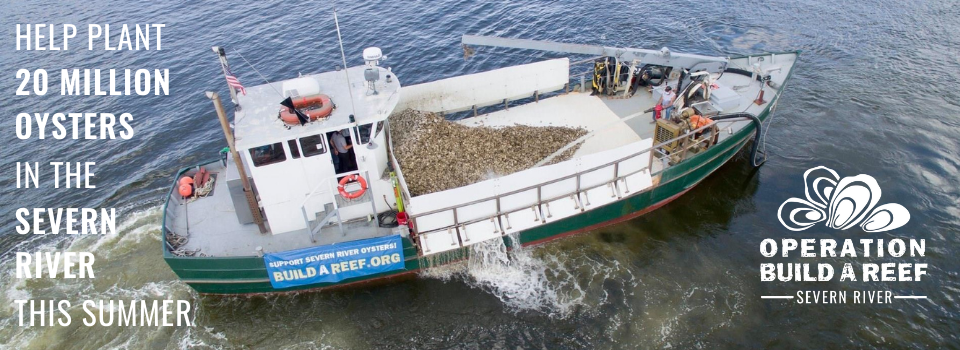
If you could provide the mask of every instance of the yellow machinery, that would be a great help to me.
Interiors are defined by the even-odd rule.
[[[681,138],[681,136],[701,126],[699,120],[700,116],[694,114],[693,109],[687,108],[673,118],[665,118],[657,120],[654,132],[654,144],[660,144],[664,142],[669,142],[659,147],[663,150],[663,154],[657,157],[668,156],[670,164],[676,164],[682,161],[689,155],[700,153],[714,144],[718,141],[719,130],[715,125],[702,131],[690,136]],[[691,119],[698,119],[696,126],[691,125]],[[708,118],[706,122],[712,122]]]
[[[675,123],[666,118],[662,118],[657,120],[657,121],[654,133],[654,144],[658,144],[669,141],[673,139],[674,141],[663,145],[662,148],[669,153],[681,148],[681,143],[678,137],[681,136],[683,127],[681,124]]]

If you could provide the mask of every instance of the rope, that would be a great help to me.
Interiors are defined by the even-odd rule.
[[[199,199],[207,196],[213,191],[214,187],[215,177],[210,177],[208,181],[201,187],[196,188],[193,196],[189,197],[185,203],[191,203]]]
[[[180,257],[195,256],[200,257],[204,257],[208,255],[202,253],[200,248],[193,250],[180,249],[189,241],[188,237],[179,235],[169,231],[166,235],[166,239],[167,243],[171,246],[171,254]]]
[[[235,53],[251,68],[277,93],[281,97],[283,97],[282,93],[268,80],[267,80],[265,76],[250,63],[239,51],[234,50]]]
[[[767,125],[764,128],[763,134],[761,135],[760,146],[761,152],[766,158],[765,147],[766,136],[770,129],[772,125],[774,118],[776,114],[776,110],[781,97],[786,88],[788,82],[786,80],[780,85],[780,90],[777,94],[776,100],[771,107],[770,116],[768,119]],[[797,62],[796,61],[791,69],[796,69]]]
[[[166,236],[167,241],[170,245],[176,249],[181,247],[188,242],[188,238],[184,236],[179,235],[172,232],[168,232]]]

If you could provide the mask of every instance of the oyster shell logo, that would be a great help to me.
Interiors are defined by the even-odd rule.
[[[873,176],[863,174],[841,178],[834,170],[820,166],[807,170],[804,174],[806,200],[798,198],[790,198],[781,205],[778,211],[778,219],[790,231],[803,231],[822,221],[826,221],[825,226],[836,229],[844,230],[859,224],[865,232],[881,232],[895,229],[904,226],[910,219],[910,211],[896,203],[889,203],[876,206],[880,199],[881,190]]]

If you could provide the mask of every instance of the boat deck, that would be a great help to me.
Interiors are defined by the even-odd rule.
[[[247,210],[244,203],[242,208],[236,208],[226,181],[228,172],[236,173],[233,163],[229,162],[226,168],[218,162],[203,166],[215,177],[214,189],[210,195],[185,202],[177,193],[172,193],[167,210],[167,227],[176,234],[188,237],[187,243],[179,248],[185,251],[197,251],[208,256],[253,256],[258,254],[257,247],[261,247],[263,253],[277,252],[354,240],[385,236],[393,234],[393,229],[379,227],[375,221],[360,220],[343,223],[343,234],[335,223],[324,226],[312,241],[309,232],[303,230],[273,235],[269,232],[261,234],[257,225],[252,223],[241,224],[237,216],[237,210]],[[370,205],[359,201],[351,205]],[[186,175],[192,175],[193,170]]]
[[[256,224],[240,222],[237,210],[247,210],[245,201],[238,201],[230,195],[229,179],[238,179],[232,161],[228,161],[226,167],[217,162],[204,165],[216,180],[213,192],[209,196],[186,202],[174,191],[169,199],[164,226],[177,235],[189,237],[187,241],[179,250],[217,257],[242,256],[255,256],[261,253],[277,252],[395,234],[394,229],[378,227],[375,221],[363,220],[343,223],[343,232],[336,224],[324,226],[313,240],[305,229],[281,234],[260,233]],[[659,96],[657,92],[642,88],[629,98],[613,98],[606,96],[592,96],[587,92],[571,92],[529,103],[458,121],[466,125],[505,126],[518,124],[536,126],[569,126],[586,128],[590,133],[582,139],[583,144],[575,154],[576,158],[615,149],[641,141],[648,145],[655,129],[649,113],[641,113],[654,106]],[[726,73],[718,80],[718,84],[736,93],[736,105],[725,109],[723,113],[745,112],[758,115],[770,104],[757,105],[753,103],[761,88],[765,90],[767,100],[771,100],[782,86],[795,60],[793,54],[775,58],[784,71],[775,74],[773,82],[777,88],[759,84],[749,76]],[[749,125],[750,120],[722,124],[721,141],[733,132]],[[755,57],[732,59],[731,68],[747,69],[755,61]],[[646,177],[659,173],[665,165],[654,160],[651,170],[643,172]],[[340,204],[370,205],[362,202]],[[676,86],[676,81],[670,81],[670,86]],[[191,176],[195,169],[185,173]]]
[[[456,121],[464,125],[471,126],[504,127],[517,125],[538,126],[561,126],[587,129],[589,134],[580,139],[583,143],[573,155],[575,159],[623,146],[653,137],[655,125],[652,121],[652,112],[643,112],[655,106],[659,99],[659,92],[642,86],[638,91],[628,98],[623,98],[620,93],[616,96],[591,95],[589,89],[584,92],[575,91],[521,105],[514,106],[489,113]],[[724,74],[717,83],[730,88],[737,87],[738,105],[722,113],[748,112],[757,115],[764,107],[752,103],[761,87],[756,81],[751,84],[750,77],[736,74]],[[723,125],[735,131],[750,124],[748,120]],[[662,169],[662,164],[655,163],[652,170],[656,172]],[[677,80],[667,82],[672,86],[677,86]],[[721,140],[729,134],[720,135]]]
[[[583,139],[583,144],[572,157],[580,157],[611,149],[653,137],[655,125],[652,121],[652,113],[644,111],[655,106],[659,99],[659,93],[643,86],[629,98],[622,98],[619,92],[616,97],[597,95],[591,95],[589,89],[584,92],[575,91],[521,105],[514,106],[490,113],[457,121],[469,126],[503,127],[517,125],[583,127],[591,133]],[[737,93],[738,104],[721,112],[725,113],[747,112],[757,115],[765,106],[760,106],[753,103],[760,90],[760,84],[751,81],[749,76],[729,73],[721,76],[717,83]],[[738,68],[748,66],[746,58],[732,60],[730,65]],[[726,125],[734,131],[750,124],[749,120]],[[788,67],[792,66],[792,58],[782,56],[783,66]],[[765,86],[767,99],[771,99],[776,90]],[[676,88],[677,79],[666,83]]]

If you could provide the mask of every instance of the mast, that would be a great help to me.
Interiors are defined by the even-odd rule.
[[[225,79],[231,74],[229,70],[229,65],[226,57],[224,47],[215,46],[211,48],[217,54],[220,61],[223,72]],[[236,88],[230,85],[228,80],[228,89],[230,92],[231,100],[235,105],[238,104],[238,101],[236,93]]]
[[[234,137],[230,128],[226,113],[217,92],[206,92],[206,96],[213,101],[219,120],[239,174],[248,206],[251,212],[254,221],[258,226],[261,233],[266,233],[267,230],[256,199],[245,170],[244,164],[234,144]]]
[[[338,20],[337,16],[336,7],[334,7],[334,18],[341,54],[344,72],[346,77],[346,81],[348,86],[348,92],[350,97],[351,109],[351,116],[355,116],[356,112],[354,99],[352,93],[352,88],[350,84],[348,69],[346,62],[345,57],[340,29]],[[351,123],[355,120],[350,120]]]

